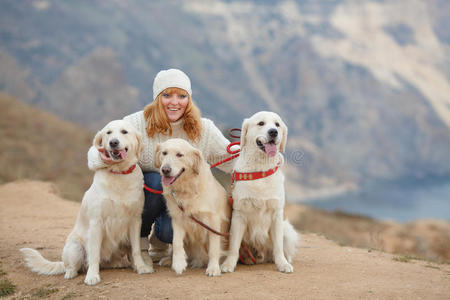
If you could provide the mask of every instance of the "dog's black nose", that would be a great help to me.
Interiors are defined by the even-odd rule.
[[[120,142],[119,141],[118,139],[114,139],[110,141],[109,144],[112,149],[113,147],[113,149],[118,147]]]
[[[161,170],[163,174],[167,176],[168,175],[171,173],[171,168],[168,166],[163,166]]]
[[[278,133],[277,129],[273,128],[269,129],[268,132],[269,136],[273,138],[277,137]]]

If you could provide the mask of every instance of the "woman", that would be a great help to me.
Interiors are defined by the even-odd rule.
[[[206,160],[211,164],[229,156],[226,150],[229,142],[211,120],[201,117],[200,111],[191,98],[192,94],[190,79],[185,73],[177,69],[161,70],[156,76],[153,83],[153,102],[147,105],[143,110],[127,116],[123,119],[134,125],[143,136],[143,152],[139,164],[144,173],[144,179],[146,186],[156,190],[162,190],[161,179],[158,170],[154,168],[153,162],[156,145],[171,138],[183,138],[201,151]],[[154,222],[153,234],[151,240],[153,250],[168,248],[159,241],[166,243],[172,243],[172,230],[171,219],[167,213],[166,204],[163,196],[145,191],[145,203],[142,215],[141,240],[141,250],[149,250],[148,237]],[[106,166],[108,158],[101,156],[97,149],[91,147],[88,153],[88,166],[92,171]],[[219,166],[221,170],[228,173],[232,172],[232,163],[228,162]],[[162,254],[154,251],[153,255]]]

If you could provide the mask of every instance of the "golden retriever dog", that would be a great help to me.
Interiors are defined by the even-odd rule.
[[[156,146],[155,167],[159,169],[162,177],[163,193],[166,200],[169,214],[172,218],[173,236],[173,244],[172,269],[178,274],[182,274],[188,264],[194,268],[204,267],[207,263],[206,276],[219,276],[221,272],[219,262],[226,239],[206,229],[194,221],[191,216],[199,220],[213,229],[222,233],[228,232],[231,213],[231,208],[227,200],[226,191],[214,177],[209,166],[202,156],[201,152],[182,139],[171,139]]]
[[[71,232],[68,236],[62,254],[62,261],[56,262],[47,261],[38,251],[28,248],[19,249],[24,255],[27,264],[31,270],[40,274],[53,275],[65,273],[65,278],[69,279],[77,276],[79,270],[88,270],[84,282],[88,285],[94,285],[100,282],[99,268],[118,268],[130,266],[130,259],[132,267],[140,274],[154,272],[150,257],[145,259],[150,265],[146,264],[141,256],[140,241],[141,215],[144,203],[143,182],[143,174],[137,162],[141,152],[141,136],[130,123],[122,120],[116,120],[109,123],[100,131],[96,135],[93,141],[94,146],[111,162],[107,167],[96,171],[90,188],[85,192],[75,224]]]
[[[293,267],[290,263],[295,253],[299,237],[294,228],[287,220],[283,220],[285,201],[284,176],[280,168],[283,163],[283,157],[280,151],[284,152],[287,139],[287,127],[277,113],[262,111],[243,121],[241,136],[241,152],[235,164],[233,173],[234,185],[232,193],[233,201],[233,209],[230,233],[230,246],[228,255],[221,267],[222,272],[234,272],[239,256],[239,250],[241,243],[245,246],[252,255],[256,263],[275,262],[279,271],[287,273],[293,272]]]

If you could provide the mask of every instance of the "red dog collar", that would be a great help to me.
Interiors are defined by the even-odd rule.
[[[111,170],[110,171],[111,173],[116,174],[122,174],[124,175],[132,173],[136,167],[136,164],[132,165],[128,170],[124,171],[118,172]]]
[[[268,170],[267,171],[253,172],[233,172],[232,175],[232,184],[236,181],[243,181],[254,180],[264,178],[274,174],[278,169],[282,163],[278,163],[276,167]]]

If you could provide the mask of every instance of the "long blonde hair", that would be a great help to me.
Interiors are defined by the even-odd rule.
[[[182,117],[184,120],[183,128],[190,140],[195,142],[200,139],[202,127],[201,126],[201,114],[199,109],[186,91],[182,89],[173,87],[174,88],[168,88],[164,90],[157,96],[155,100],[144,108],[144,117],[146,121],[146,130],[147,134],[151,139],[156,133],[160,133],[171,136],[172,134],[172,128],[169,120],[168,119],[161,100],[163,94],[169,94],[175,93],[185,95],[188,97],[188,103],[185,111]]]

